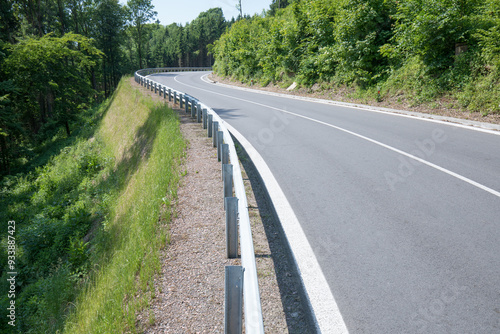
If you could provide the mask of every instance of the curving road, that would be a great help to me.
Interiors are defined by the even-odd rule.
[[[308,244],[299,246],[290,240],[292,249],[312,249],[315,259],[296,256],[308,292],[323,288],[324,297],[310,292],[311,302],[323,332],[376,333],[500,333],[500,132],[486,131],[388,113],[282,97],[229,88],[201,79],[208,72],[153,74],[154,80],[194,96],[211,107],[228,123],[248,140],[269,167],[292,209]],[[325,286],[314,283],[317,277],[324,278]],[[308,264],[317,262],[319,267]]]

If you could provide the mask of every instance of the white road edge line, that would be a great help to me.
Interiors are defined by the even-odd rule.
[[[342,107],[361,110],[402,117],[404,117],[453,126],[491,134],[500,135],[500,125],[474,121],[465,120],[457,118],[434,115],[408,111],[386,108],[364,105],[360,105],[344,102],[299,96],[295,95],[290,95],[281,93],[271,92],[248,88],[217,83],[217,85],[226,88],[267,95],[315,103],[330,105],[334,105]],[[213,84],[214,82],[207,78],[209,74],[205,74],[201,78],[202,81]]]
[[[349,134],[375,144],[419,162],[447,174],[476,187],[492,194],[500,198],[500,192],[495,190],[454,172],[408,153],[391,146],[365,136],[343,128],[309,117],[298,114],[274,107],[249,100],[243,99],[220,93],[205,89],[192,86],[181,82],[175,76],[174,80],[179,83],[186,86],[205,91],[222,96],[249,103],[275,110],[294,116],[327,126]],[[448,125],[452,125],[456,126],[457,125],[452,123],[440,122]],[[488,131],[490,133],[497,134],[495,131]],[[480,129],[476,129],[486,132],[487,130]],[[476,128],[469,128],[474,129]]]
[[[262,157],[244,136],[226,122],[224,122],[229,131],[234,135],[244,148],[259,172],[272,201],[293,254],[294,259],[302,279],[315,316],[316,324],[322,333],[349,333],[334,297],[319,264],[298,220],[292,208],[277,181]],[[308,117],[297,114],[278,108],[197,87],[192,86],[178,81],[177,76],[173,79],[180,84],[186,86],[214,94],[234,99],[272,109],[328,126],[355,136],[403,155],[446,173],[481,189],[489,192],[500,198],[500,193],[465,177],[422,159],[400,150],[367,137],[339,127]],[[459,126],[470,129],[476,129],[442,121],[428,120],[449,125]],[[480,129],[475,130],[496,134],[497,132]],[[395,115],[419,119],[421,118],[396,114]],[[304,270],[306,266],[308,270]]]
[[[301,278],[306,289],[310,304],[313,310],[317,328],[323,333],[348,333],[346,326],[331,290],[311,247],[295,214],[282,190],[268,166],[262,157],[246,138],[225,121],[226,127],[241,144],[258,170],[268,192],[282,226],[286,238],[292,251],[292,255]]]
[[[326,279],[317,260],[312,248],[292,208],[270,169],[262,157],[246,138],[228,123],[224,121],[225,126],[244,148],[258,171],[268,192],[277,214],[285,235],[285,239],[288,243],[292,251],[292,255],[296,267],[299,271],[299,275],[306,290],[307,297],[312,309],[316,328],[321,333],[349,334],[337,304]],[[191,86],[178,81],[177,76],[173,79],[179,83],[186,86]],[[206,90],[206,91],[224,96],[226,95]],[[200,88],[192,87],[193,88],[204,90]]]

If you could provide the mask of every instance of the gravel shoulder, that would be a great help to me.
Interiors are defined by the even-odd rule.
[[[150,303],[137,317],[137,331],[145,333],[222,333],[224,329],[224,266],[229,265],[240,265],[240,259],[227,259],[225,247],[225,214],[223,208],[223,187],[221,179],[221,164],[217,161],[216,149],[212,147],[212,140],[206,136],[206,131],[181,110],[171,105],[178,112],[183,136],[189,142],[183,167],[183,175],[176,201],[173,205],[172,220],[169,226],[169,243],[161,253],[161,270],[155,278],[154,294]],[[313,333],[311,315],[306,303],[298,275],[289,254],[280,229],[257,172],[243,150],[238,148],[247,194],[255,249],[265,333]],[[131,84],[156,99],[163,99],[135,83],[132,77]]]

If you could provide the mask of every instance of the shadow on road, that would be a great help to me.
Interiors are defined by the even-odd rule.
[[[271,255],[266,254],[260,256],[272,258],[280,292],[281,300],[286,317],[287,326],[290,333],[316,333],[316,328],[314,325],[312,311],[307,300],[304,288],[296,267],[288,244],[274,208],[267,191],[258,172],[253,163],[239,142],[233,136],[239,159],[244,168],[250,182],[256,201],[260,215],[265,231],[271,252]]]

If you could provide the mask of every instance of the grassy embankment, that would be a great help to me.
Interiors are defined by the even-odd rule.
[[[182,160],[185,144],[180,133],[178,117],[164,105],[143,96],[141,92],[130,85],[130,78],[125,78],[111,99],[89,114],[80,127],[80,132],[44,165],[26,173],[4,179],[2,183],[2,231],[7,231],[7,220],[16,220],[16,268],[18,272],[16,294],[16,327],[8,326],[5,320],[0,326],[1,332],[44,333],[58,332],[73,333],[115,333],[135,331],[136,312],[146,306],[153,296],[153,274],[160,268],[159,250],[167,244],[170,215],[169,201],[175,197],[179,179],[179,164]],[[6,233],[2,233],[2,268],[7,268]],[[0,302],[5,314],[7,294],[1,293]],[[2,291],[7,291],[5,272],[2,277]],[[51,145],[60,145],[60,139],[43,147],[50,150]]]

